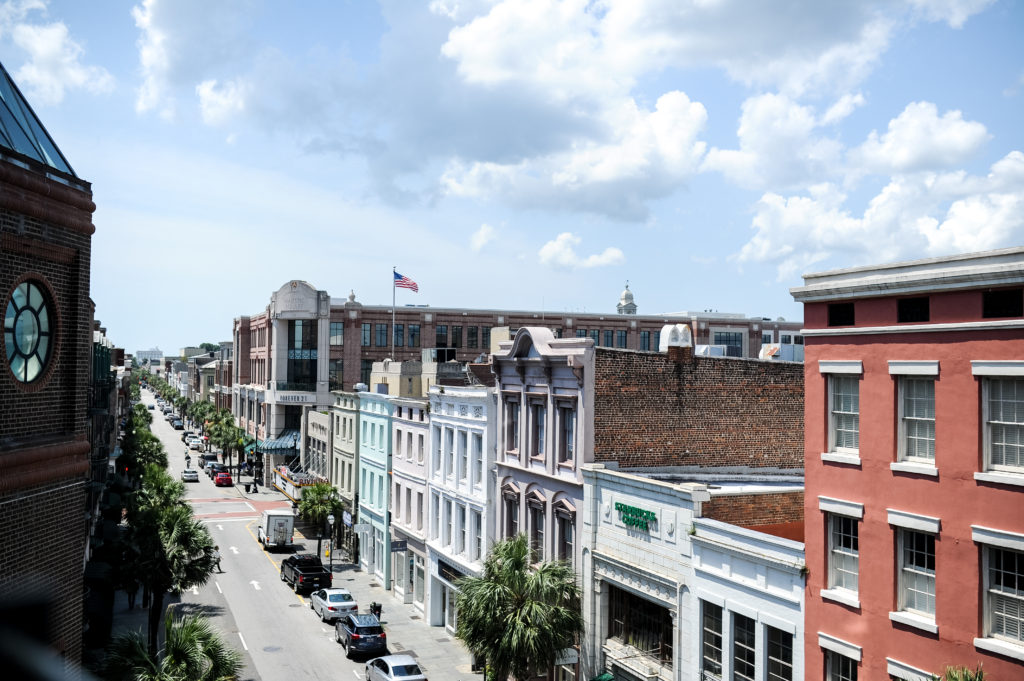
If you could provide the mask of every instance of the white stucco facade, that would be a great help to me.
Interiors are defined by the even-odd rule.
[[[392,491],[391,495],[392,561],[393,588],[395,595],[423,611],[427,606],[427,556],[425,542],[427,527],[426,511],[428,495],[426,483],[430,431],[429,404],[427,400],[393,397],[392,440]],[[395,542],[406,542],[405,550],[396,548]]]

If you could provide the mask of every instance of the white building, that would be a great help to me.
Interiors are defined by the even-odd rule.
[[[483,387],[432,386],[430,390],[430,419],[429,460],[427,466],[429,501],[429,535],[426,546],[429,571],[428,623],[454,631],[457,622],[455,582],[462,576],[478,576],[492,536],[492,525],[494,482],[492,475],[495,435],[495,390]]]
[[[394,397],[390,399],[393,406],[391,524],[392,532],[393,588],[396,596],[424,611],[427,603],[427,560],[426,538],[429,525],[426,513],[428,494],[426,482],[427,476],[427,454],[430,438],[429,402],[422,399]]]
[[[356,559],[357,541],[353,526],[357,520],[357,500],[359,492],[358,477],[359,398],[357,393],[334,391],[334,403],[329,411],[333,422],[329,480],[338,491],[345,509],[337,528],[339,542],[348,550],[351,559]]]

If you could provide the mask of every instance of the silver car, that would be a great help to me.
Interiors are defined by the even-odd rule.
[[[416,659],[409,655],[388,655],[366,662],[366,681],[428,681],[419,666]]]
[[[325,622],[335,620],[349,613],[354,613],[358,611],[358,603],[348,589],[342,588],[329,588],[315,591],[309,595],[310,608],[320,616],[321,620]]]
[[[199,482],[198,470],[191,468],[187,468],[182,470],[181,477],[182,482]]]

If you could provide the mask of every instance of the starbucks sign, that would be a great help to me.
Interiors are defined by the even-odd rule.
[[[657,522],[656,512],[646,510],[618,502],[615,502],[615,509],[620,515],[620,519],[624,525],[636,528],[647,532],[650,529],[649,524]]]

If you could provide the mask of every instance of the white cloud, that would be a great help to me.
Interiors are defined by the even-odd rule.
[[[0,39],[4,36],[6,32],[26,19],[29,14],[34,11],[40,11],[45,12],[47,8],[44,0],[12,0],[5,2],[0,2]]]
[[[576,252],[575,247],[582,243],[582,239],[569,232],[565,232],[558,235],[555,239],[544,244],[539,251],[538,255],[542,264],[564,269],[591,268],[618,264],[624,261],[624,253],[616,247],[608,247],[602,253],[581,257]]]
[[[709,151],[703,167],[707,170],[717,170],[742,185],[750,187],[779,186],[790,186],[814,177],[821,177],[832,171],[837,164],[842,146],[834,140],[814,135],[817,124],[813,109],[800,105],[782,94],[764,94],[747,99],[743,104],[741,117],[737,133],[740,145],[740,150],[725,150],[714,148]]]
[[[919,173],[896,176],[870,201],[862,216],[857,218],[845,205],[846,197],[832,184],[812,187],[807,196],[784,197],[775,193],[766,193],[757,204],[752,225],[756,233],[735,257],[739,261],[776,262],[780,280],[798,275],[803,267],[840,253],[866,258],[874,262],[990,249],[1020,243],[1024,237],[1024,153],[1015,150],[993,165],[987,176],[970,176],[962,171],[941,174]]]
[[[247,84],[240,81],[225,82],[219,88],[217,80],[208,80],[197,85],[196,92],[199,98],[202,120],[209,125],[219,125],[231,120],[233,116],[244,111],[246,106],[246,98],[249,89]]]
[[[912,5],[923,13],[926,19],[933,21],[945,21],[950,27],[958,29],[962,27],[969,17],[982,11],[992,4],[995,0],[909,0]]]
[[[28,53],[28,60],[14,72],[14,76],[33,101],[40,104],[55,104],[61,101],[68,90],[83,90],[96,94],[114,90],[114,77],[103,68],[83,65],[82,60],[85,50],[72,38],[67,26],[60,23],[42,25],[38,24],[8,23],[25,18],[29,11],[46,8],[36,3],[28,2],[0,7],[0,36],[4,33],[3,26],[7,24],[14,44]]]
[[[949,111],[939,117],[935,104],[928,102],[914,102],[909,104],[899,116],[889,122],[887,132],[880,136],[876,131],[872,131],[865,142],[850,153],[851,163],[868,171],[884,173],[895,173],[947,168],[965,160],[978,150],[990,137],[983,124],[964,120],[961,111]]]
[[[478,252],[482,250],[486,244],[492,241],[496,238],[496,230],[491,225],[484,223],[480,227],[471,237],[471,247],[474,252]]]
[[[820,121],[822,125],[834,124],[848,117],[855,109],[864,105],[866,101],[862,94],[858,93],[854,94],[846,93],[828,109]]]

